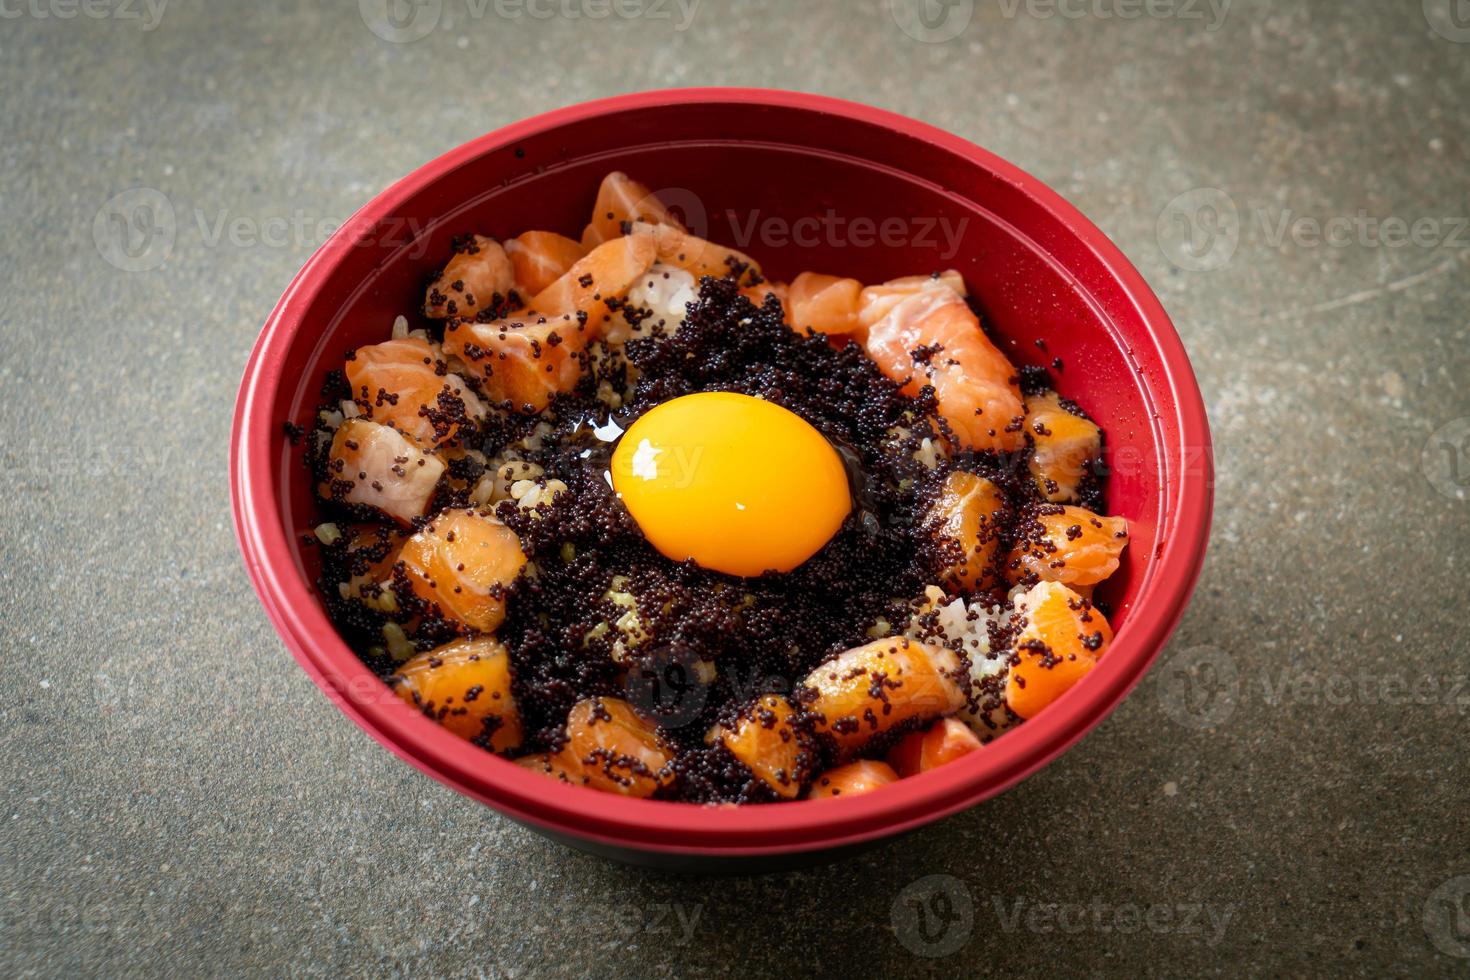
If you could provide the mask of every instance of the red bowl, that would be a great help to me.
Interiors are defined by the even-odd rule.
[[[878,109],[813,95],[749,89],[693,89],[622,96],[557,110],[488,134],[420,168],[371,201],[323,245],[293,281],[265,325],[245,371],[234,418],[231,474],[236,532],[253,585],[285,644],[324,692],[384,746],[431,776],[529,826],[572,845],[636,862],[671,867],[748,869],[875,841],[942,818],[1001,792],[1052,760],[1107,715],[1148,669],[1182,614],[1203,561],[1212,507],[1212,464],[1206,415],[1184,350],[1156,296],[1104,234],[1042,183],[984,150],[933,127]],[[344,350],[385,338],[395,317],[419,303],[425,274],[447,260],[452,236],[472,230],[505,238],[533,226],[576,234],[589,213],[599,179],[616,168],[655,188],[705,236],[752,252],[777,279],[811,268],[873,281],[948,266],[959,268],[1013,361],[1048,365],[1061,358],[1056,384],[1103,425],[1110,458],[1109,511],[1129,518],[1133,543],[1104,595],[1115,611],[1116,640],[1096,670],[1041,715],[963,760],[862,797],[734,809],[626,799],[556,783],[461,741],[393,696],[340,639],[313,590],[314,556],[300,541],[314,523],[311,487],[282,423],[308,424],[326,371],[341,366]]]

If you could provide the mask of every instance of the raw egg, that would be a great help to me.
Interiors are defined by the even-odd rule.
[[[649,541],[662,554],[675,561],[691,559],[705,568],[748,578],[769,570],[789,572],[812,556],[837,532],[853,506],[846,470],[838,451],[813,426],[784,407],[745,394],[713,392],[678,397],[653,408],[628,428],[612,455],[612,485]]]

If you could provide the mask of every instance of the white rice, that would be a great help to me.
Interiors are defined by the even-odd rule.
[[[926,588],[924,601],[909,623],[905,634],[910,638],[948,648],[969,657],[971,685],[976,707],[963,709],[958,716],[973,729],[983,742],[990,742],[1020,721],[1005,705],[1003,696],[1009,669],[1008,651],[991,649],[990,628],[992,624],[1002,625],[1011,613],[1005,606],[987,607],[978,602],[968,602],[963,598],[947,598],[942,590],[935,586]]]
[[[667,326],[675,329],[682,324],[687,314],[687,306],[697,300],[697,285],[692,274],[676,267],[662,264],[656,264],[629,289],[628,298],[630,305],[652,311],[654,315],[641,325],[645,328],[662,322]]]

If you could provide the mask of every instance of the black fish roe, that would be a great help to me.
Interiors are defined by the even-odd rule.
[[[943,432],[931,387],[907,398],[854,342],[836,348],[825,336],[800,334],[785,325],[780,301],[770,295],[760,308],[739,293],[740,282],[706,277],[683,325],[674,333],[644,310],[624,309],[624,318],[645,329],[620,352],[593,357],[579,387],[533,417],[494,410],[478,425],[452,414],[460,429],[444,454],[448,468],[432,507],[463,506],[485,466],[460,450],[477,450],[492,460],[534,434],[516,457],[545,471],[535,482],[562,481],[568,490],[529,511],[506,500],[493,513],[516,532],[533,571],[519,577],[507,593],[507,618],[496,633],[510,653],[514,693],[526,733],[517,755],[557,750],[564,743],[567,714],[577,701],[594,696],[622,697],[657,724],[660,736],[676,751],[675,777],[658,795],[693,802],[771,802],[777,795],[722,747],[706,743],[714,725],[733,725],[763,693],[795,695],[802,679],[825,659],[906,625],[947,558],[927,517],[949,472],[959,468],[987,476],[1008,496],[1018,527],[1003,530],[997,554],[1004,555],[1043,505],[1022,453],[961,452],[931,468],[919,460],[924,440]],[[741,579],[667,559],[651,547],[609,485],[610,446],[592,433],[612,420],[624,430],[647,410],[676,397],[706,391],[738,392],[767,399],[801,416],[831,440],[848,465],[855,506],[840,530],[815,556],[789,573]],[[403,531],[382,526],[346,533],[322,549],[319,589],[339,630],[370,667],[387,680],[397,662],[383,646],[383,624],[397,621],[416,650],[426,651],[455,637],[455,627],[413,594],[401,563],[386,591],[371,583]],[[306,449],[314,480],[328,479],[327,438],[320,429]],[[360,524],[373,515],[338,502],[324,501],[325,518]],[[1021,385],[1033,394],[1050,386],[1045,368],[1024,368]],[[795,779],[807,785],[830,757],[807,759]],[[626,393],[631,393],[615,413],[598,396],[600,388]],[[802,743],[810,743],[811,722],[793,696]],[[338,374],[323,387],[324,397],[348,396]],[[800,474],[771,473],[798,492]],[[388,590],[391,612],[363,601],[377,599]],[[1088,495],[1100,496],[1100,475],[1088,479]],[[630,598],[636,609],[636,627],[628,622]]]

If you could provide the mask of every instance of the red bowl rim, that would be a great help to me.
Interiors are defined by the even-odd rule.
[[[272,622],[301,666],[341,709],[388,749],[434,778],[530,825],[607,845],[644,851],[731,856],[805,851],[848,845],[913,829],[998,794],[1053,760],[1104,718],[1142,678],[1179,620],[1202,567],[1212,514],[1213,484],[1207,416],[1185,351],[1160,302],[1134,267],[1099,229],[1042,182],[980,147],[928,124],[866,105],[812,94],[749,88],[696,88],[637,93],[596,100],[541,114],[488,133],[422,166],[370,201],[323,244],[293,280],[266,322],[244,372],[234,415],[230,467],[234,524],[247,572]],[[370,683],[387,690],[342,641],[298,570],[276,494],[281,420],[271,415],[282,376],[283,354],[331,268],[381,219],[400,213],[402,203],[430,183],[490,150],[520,141],[539,131],[602,115],[675,104],[729,103],[814,111],[896,130],[967,158],[1018,187],[1085,244],[1120,286],[1162,354],[1163,376],[1154,387],[1169,389],[1179,437],[1161,445],[1162,482],[1177,482],[1177,503],[1159,515],[1165,545],[1146,571],[1128,621],[1096,671],[1045,712],[969,758],[860,798],[729,809],[629,799],[557,783],[463,742],[395,697],[352,697]]]

